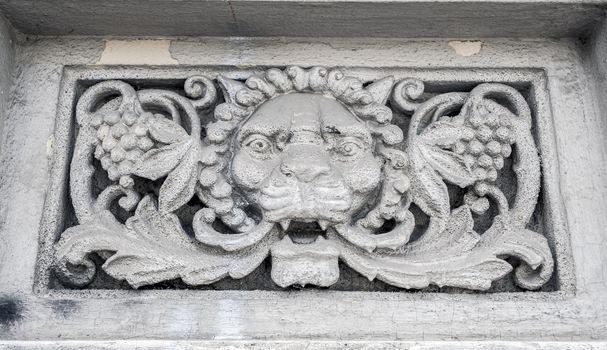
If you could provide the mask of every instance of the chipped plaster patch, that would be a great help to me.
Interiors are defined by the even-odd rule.
[[[479,53],[482,47],[482,41],[449,41],[448,44],[454,49],[456,54],[465,57],[469,57]]]
[[[152,65],[175,65],[179,62],[173,58],[170,52],[170,40],[162,39],[157,40],[106,40],[104,50],[97,64],[129,64]]]

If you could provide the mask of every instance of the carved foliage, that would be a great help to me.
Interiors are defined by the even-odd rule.
[[[401,288],[422,288],[433,285],[485,290],[514,269],[506,257],[519,259],[514,278],[521,288],[538,289],[551,277],[554,262],[546,238],[525,228],[538,200],[540,170],[539,159],[530,130],[532,122],[528,105],[517,90],[502,84],[480,84],[471,91],[439,94],[420,101],[424,88],[422,81],[387,77],[365,86],[363,82],[336,69],[291,67],[284,70],[270,69],[243,82],[219,76],[214,81],[202,76],[187,79],[183,88],[187,97],[165,90],[137,90],[122,81],[104,81],[88,89],[79,100],[76,111],[79,128],[71,168],[71,197],[80,225],[66,229],[55,245],[56,271],[66,282],[83,287],[95,277],[95,265],[89,255],[95,252],[106,259],[101,269],[116,279],[125,279],[133,288],[177,278],[191,285],[209,284],[225,277],[241,278],[252,272],[269,254],[272,258],[272,278],[280,287],[311,284],[328,287],[339,279],[339,259],[371,280],[378,279]],[[499,186],[510,164],[516,177],[516,193],[510,201]],[[411,209],[413,203],[430,219],[424,233],[410,243],[417,219]],[[486,214],[492,206],[496,211],[489,228],[481,234],[475,232],[475,217]],[[452,207],[448,184],[465,190],[463,205]],[[386,100],[409,120],[407,134],[391,120],[395,117]],[[111,209],[115,201],[129,215],[123,224]],[[213,108],[214,120],[202,126],[202,111]],[[101,173],[109,184],[95,194],[96,178]],[[159,183],[157,192],[143,191],[142,183]],[[215,105],[217,82],[226,102]],[[185,208],[194,208],[193,216],[184,215]],[[318,229],[305,232],[306,225],[317,225]],[[190,205],[193,197],[203,205]]]

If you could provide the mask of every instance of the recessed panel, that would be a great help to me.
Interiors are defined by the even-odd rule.
[[[283,66],[241,70],[223,67],[197,67],[178,69],[142,68],[66,68],[55,135],[58,144],[41,239],[39,285],[42,289],[211,289],[258,290],[328,289],[346,291],[516,292],[529,290],[557,291],[566,283],[559,275],[558,262],[570,258],[556,247],[568,239],[565,232],[554,232],[550,212],[560,199],[550,192],[544,169],[554,160],[541,158],[541,149],[550,145],[550,135],[541,135],[551,121],[542,99],[546,99],[541,72],[520,70],[476,70],[453,72],[444,70],[371,69]]]

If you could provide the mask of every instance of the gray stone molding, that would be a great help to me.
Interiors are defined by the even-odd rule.
[[[61,234],[62,225],[43,225],[38,287],[47,290],[51,266],[72,285],[85,285],[94,278],[95,266],[86,256],[97,250],[106,261],[102,268],[114,278],[125,279],[134,287],[181,277],[186,284],[208,284],[226,276],[245,277],[271,253],[273,280],[280,286],[313,284],[328,287],[338,279],[338,258],[370,279],[376,278],[403,288],[424,288],[430,284],[485,290],[513,269],[503,258],[510,255],[523,260],[516,273],[516,284],[525,289],[539,289],[551,276],[554,250],[558,264],[553,290],[572,290],[567,234],[552,208],[558,207],[558,194],[550,191],[552,161],[547,151],[543,160],[542,230],[549,239],[524,228],[536,208],[540,184],[540,171],[534,137],[530,132],[533,123],[540,151],[551,146],[549,111],[543,109],[542,73],[531,70],[503,70],[468,73],[395,70],[391,76],[367,70],[305,69],[294,67],[285,69],[237,71],[212,69],[208,76],[217,80],[226,103],[213,105],[217,92],[210,78],[193,76],[209,68],[183,70],[66,68],[59,120],[55,139],[63,145],[58,151],[45,222],[57,223],[65,221],[66,179],[73,126],[69,120],[75,115],[79,125],[71,167],[71,201],[80,224]],[[328,131],[359,123],[375,146],[371,148],[361,140],[346,136],[362,154],[306,154],[311,164],[321,164],[326,157],[333,157],[324,180],[339,184],[338,174],[343,177],[341,198],[348,198],[347,210],[322,213],[326,207],[297,203],[278,216],[272,212],[275,199],[264,198],[264,191],[279,189],[255,185],[253,169],[264,178],[285,183],[288,173],[281,171],[279,180],[273,175],[291,160],[282,152],[299,152],[289,143],[269,154],[265,148],[278,146],[265,133],[273,127],[263,120],[280,121],[284,113],[294,120],[318,120],[326,129],[311,134],[327,139]],[[205,205],[193,217],[193,237],[186,234],[174,213],[194,195]],[[182,81],[187,98],[166,90],[135,90],[127,83],[111,79],[156,83]],[[322,234],[312,239],[287,231],[290,221],[318,221]],[[416,241],[408,243],[416,222],[408,208],[413,202],[430,218],[430,224]],[[169,175],[155,197],[144,197],[134,189],[139,178],[154,180]],[[482,236],[475,232],[473,217],[487,212],[489,199],[498,204]],[[101,162],[96,164],[113,181],[92,196],[94,172],[91,166],[94,157]],[[111,202],[124,194],[119,206],[136,212],[123,226],[109,210]],[[446,183],[469,189],[460,206],[450,206]],[[513,147],[516,155],[515,173],[498,172]],[[140,138],[125,149],[110,142],[114,133],[126,140],[130,133]],[[212,105],[215,119],[206,125],[206,136],[200,139],[200,119]],[[303,179],[310,168],[306,165],[291,183],[288,192],[301,191]],[[496,148],[490,163],[480,167],[483,150],[474,150],[476,142],[480,148]],[[262,208],[262,217],[255,220],[243,209],[248,203]],[[211,223],[217,219],[236,233],[227,235],[216,231]],[[518,191],[506,185],[498,178],[517,176]],[[388,233],[376,234],[389,219],[397,223]],[[139,153],[133,162],[114,149]],[[246,148],[250,142],[263,142],[262,152]],[[341,114],[349,123],[327,127]],[[410,120],[412,126],[404,137],[402,120]],[[366,204],[365,216],[350,220]],[[164,110],[165,115],[149,113],[144,110]],[[236,200],[231,197],[232,189],[242,195]],[[516,88],[528,92],[526,102]],[[121,100],[106,98],[117,93],[123,96]],[[354,188],[348,184],[366,183],[366,187]],[[314,114],[315,107],[330,113]],[[80,98],[74,93],[88,87]],[[425,94],[423,81],[431,86]],[[242,146],[233,145],[235,136]]]
[[[438,38],[535,37],[574,37],[582,35],[602,18],[605,5],[605,0],[573,0],[569,1],[523,0],[508,2],[494,1],[490,2],[441,0],[398,0],[384,1],[360,0],[347,2],[282,0],[272,1],[233,0],[229,2],[218,0],[198,1],[168,0],[156,3],[143,0],[131,0],[126,9],[120,0],[106,0],[101,3],[95,0],[81,0],[76,7],[71,0],[56,0],[52,2],[41,2],[37,0],[5,0],[0,3],[0,8],[20,32],[32,35],[148,36],[206,36],[261,37],[265,36],[318,37]],[[173,18],[180,18],[177,24]]]

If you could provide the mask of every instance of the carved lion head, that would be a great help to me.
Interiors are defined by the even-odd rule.
[[[231,169],[234,182],[241,188],[248,198],[262,209],[266,219],[271,222],[280,222],[285,229],[291,220],[307,222],[317,221],[323,229],[329,224],[346,223],[351,217],[369,198],[380,182],[381,174],[381,164],[374,154],[374,140],[367,126],[341,103],[334,99],[319,94],[293,93],[274,98],[261,105],[242,126],[236,134],[234,142],[234,155]]]
[[[373,208],[368,208],[391,186],[380,186],[388,177],[386,169],[402,169],[402,153],[391,147],[403,141],[402,129],[391,123],[392,111],[385,103],[395,81],[391,76],[365,85],[361,80],[344,75],[341,71],[315,67],[308,69],[290,67],[284,70],[270,69],[261,76],[252,76],[244,82],[220,76],[218,80],[226,101],[216,107],[214,113],[215,121],[206,126],[206,141],[223,160],[202,173],[201,178],[215,174],[226,174],[224,178],[213,184],[225,183],[244,195],[249,205],[256,206],[261,212],[261,223],[280,224],[286,231],[291,221],[317,223],[324,231],[327,227],[353,223],[353,218],[367,217],[362,224],[377,228],[385,221],[403,211],[393,206],[404,207],[403,203],[379,203]],[[256,225],[244,211],[236,206],[237,202],[218,195],[220,191],[202,188],[201,194],[210,204],[207,217],[209,221],[217,214],[220,220],[237,232],[249,232]]]

